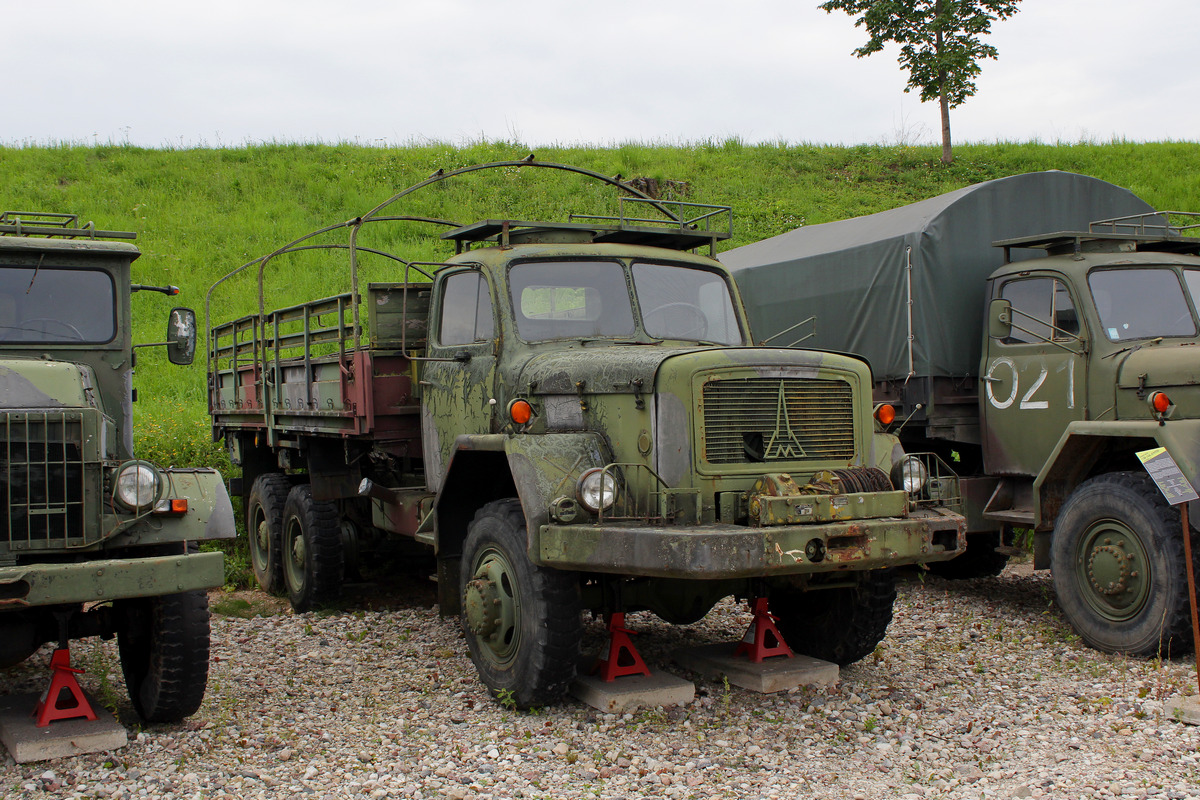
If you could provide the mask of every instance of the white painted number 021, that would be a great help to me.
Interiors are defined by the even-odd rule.
[[[1011,406],[1016,399],[1019,389],[1018,371],[1014,361],[1008,357],[999,357],[992,361],[987,372],[986,393],[989,401],[996,409],[1005,409]],[[1040,410],[1049,408],[1049,401],[1033,399],[1048,378],[1048,368],[1044,361],[1040,365],[1039,374],[1019,402],[1019,408],[1023,410]],[[998,381],[996,374],[998,368],[1006,368],[1011,372],[1012,388],[1007,398],[1000,399],[995,396],[993,384]],[[1075,365],[1074,360],[1068,360],[1059,365],[1055,372],[1067,371],[1067,409],[1074,409],[1074,375]]]

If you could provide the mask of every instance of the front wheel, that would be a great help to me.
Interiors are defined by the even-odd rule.
[[[196,712],[202,703],[207,683],[210,643],[208,596],[202,589],[174,595],[120,601],[115,605],[118,616],[118,652],[129,696],[137,713],[147,722],[176,722]]]
[[[1052,574],[1058,602],[1070,624],[1089,646],[1106,652],[1173,655],[1191,650],[1190,613],[1180,516],[1167,503],[1151,479],[1143,473],[1121,472],[1098,476],[1081,484],[1069,497],[1056,521],[1051,551]]]
[[[290,602],[295,611],[303,612],[333,600],[340,594],[343,576],[343,554],[339,517],[336,507],[330,503],[314,500],[309,484],[300,484],[291,489],[284,507],[281,538],[284,581]]]
[[[769,593],[769,610],[778,617],[778,628],[792,651],[844,666],[853,663],[872,653],[885,636],[892,617],[896,593],[894,576],[891,570],[877,570],[860,574],[856,586],[819,590],[800,591],[790,587],[773,588]]]
[[[488,503],[477,512],[465,540],[460,576],[461,620],[470,654],[484,684],[494,696],[519,708],[547,705],[561,700],[575,676],[582,634],[580,586],[576,574],[538,567],[529,561],[526,550],[526,525],[519,501],[512,499]]]

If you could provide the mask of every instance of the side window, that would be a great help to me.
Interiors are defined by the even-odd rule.
[[[445,279],[442,289],[438,342],[442,345],[463,345],[492,339],[494,327],[492,306],[487,282],[481,273],[474,271],[454,273]]]
[[[1000,296],[1010,301],[1014,310],[1013,327],[1012,334],[1003,341],[1007,344],[1022,343],[1037,343],[1052,340],[1066,340],[1079,333],[1080,329],[1078,314],[1065,284],[1057,279],[1046,277],[1012,280],[1002,287]]]

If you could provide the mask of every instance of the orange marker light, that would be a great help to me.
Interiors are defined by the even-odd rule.
[[[515,424],[520,425],[525,425],[533,418],[533,410],[531,405],[525,400],[519,399],[512,402],[509,407],[509,411],[510,417]]]
[[[1150,399],[1152,407],[1159,414],[1165,413],[1170,409],[1171,402],[1168,396],[1163,392],[1155,392]]]
[[[894,420],[896,415],[894,407],[889,404],[881,404],[876,408],[874,416],[882,425],[890,425]]]
[[[171,499],[171,512],[181,514],[186,513],[188,509],[188,500],[185,498]]]

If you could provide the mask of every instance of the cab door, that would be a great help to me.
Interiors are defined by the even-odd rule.
[[[495,329],[494,294],[485,273],[473,267],[439,273],[436,278],[428,358],[421,364],[421,398],[422,439],[428,488],[438,491],[457,436],[464,434],[485,434],[493,431],[497,339]]]
[[[986,473],[998,475],[1037,475],[1070,421],[1086,418],[1086,356],[1084,323],[1068,284],[1057,274],[1024,274],[996,280],[991,297],[1006,300],[1012,305],[1005,336],[987,336],[981,368],[981,417],[984,423],[983,440]],[[995,302],[989,308],[989,317],[998,311]]]

